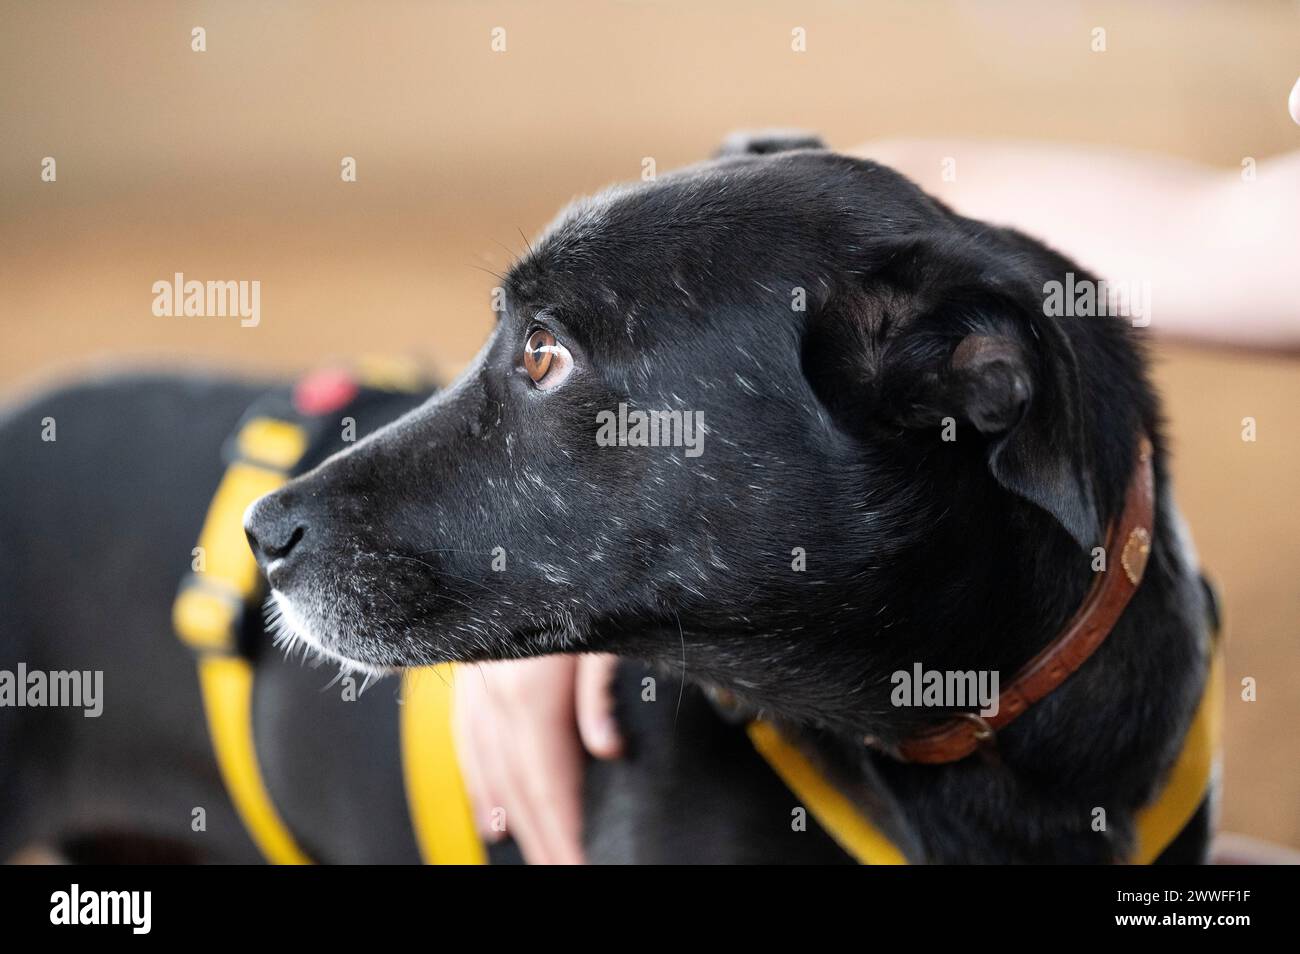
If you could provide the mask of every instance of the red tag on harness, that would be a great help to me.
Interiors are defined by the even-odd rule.
[[[323,369],[304,376],[296,385],[293,394],[293,403],[296,410],[306,416],[317,416],[339,410],[352,401],[359,392],[359,384],[350,372],[340,369]]]

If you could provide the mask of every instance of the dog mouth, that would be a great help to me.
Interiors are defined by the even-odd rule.
[[[450,662],[479,662],[582,650],[591,641],[588,626],[567,612],[505,613],[478,613],[471,627],[450,619],[428,631],[429,624],[361,612],[353,595],[345,591],[272,587],[264,605],[265,629],[288,659],[299,658],[314,666],[327,663],[340,667],[341,673],[360,672],[371,678],[396,674],[407,668]]]
[[[335,638],[321,635],[329,630],[316,622],[309,607],[301,607],[282,591],[272,588],[265,604],[265,620],[267,631],[272,635],[274,645],[282,650],[287,658],[299,657],[316,665],[328,662],[339,666],[342,674],[360,672],[369,677],[382,677],[398,673],[399,667],[378,664],[346,654],[339,649]]]

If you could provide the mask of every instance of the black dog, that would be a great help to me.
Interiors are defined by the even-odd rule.
[[[1167,487],[1156,403],[1133,332],[1118,318],[1045,318],[1044,285],[1084,271],[1026,236],[957,216],[890,170],[793,141],[739,139],[717,160],[576,204],[509,273],[499,325],[481,355],[448,390],[256,504],[245,525],[287,629],[325,656],[365,669],[607,650],[686,678],[685,690],[660,678],[656,704],[641,702],[642,667],[629,663],[616,686],[630,757],[588,769],[587,850],[593,860],[847,861],[824,832],[791,830],[791,795],[700,687],[724,690],[777,721],[913,860],[1114,862],[1130,852],[1134,812],[1151,798],[1176,755],[1207,676],[1206,604]],[[219,465],[212,452],[258,389],[228,382],[131,381],[51,395],[5,425],[4,520],[5,656],[52,668],[103,668],[116,700],[98,723],[44,712],[2,713],[0,850],[34,838],[93,855],[125,830],[168,852],[216,859],[248,856],[210,764],[188,656],[166,636],[169,601]],[[912,668],[1014,672],[1060,631],[1092,583],[1093,550],[1121,509],[1142,436],[1155,442],[1156,519],[1145,579],[1109,639],[1066,683],[998,735],[996,753],[938,766],[903,763],[884,753],[950,712],[891,704],[891,673]],[[392,750],[391,706],[341,710],[304,671],[269,658],[258,677],[259,737],[270,788],[304,843],[323,860],[412,860]],[[658,411],[700,426],[694,446],[607,446],[600,429],[620,415]],[[1161,860],[1201,860],[1209,842],[1209,799]],[[34,443],[40,415],[60,420],[58,451]],[[196,805],[210,806],[206,835],[178,827]]]

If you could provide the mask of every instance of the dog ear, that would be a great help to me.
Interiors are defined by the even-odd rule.
[[[1080,423],[1077,382],[1068,363],[1047,356],[1035,361],[1026,347],[1043,341],[975,332],[964,336],[953,351],[946,372],[947,403],[989,440],[988,461],[991,474],[1005,488],[1049,512],[1086,551],[1099,542],[1100,527],[1086,464]]]
[[[764,155],[800,149],[826,149],[824,142],[815,135],[798,130],[773,129],[767,130],[735,132],[728,136],[714,154],[714,158],[719,158],[742,155]]]
[[[895,421],[909,427],[934,427],[949,418],[972,427],[986,444],[987,468],[1001,486],[1051,514],[1085,551],[1100,542],[1101,529],[1089,470],[1080,378],[1073,347],[1058,322],[1041,314],[1041,298],[1030,281],[981,256],[968,260],[953,259],[951,245],[926,247],[920,254],[941,256],[924,262],[902,298],[912,313],[881,353],[881,396]],[[914,266],[918,261],[915,247],[908,252]]]

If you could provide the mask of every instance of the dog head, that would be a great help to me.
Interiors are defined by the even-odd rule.
[[[426,404],[250,507],[245,525],[287,626],[325,654],[372,669],[600,649],[673,662],[793,715],[832,722],[851,699],[859,709],[886,685],[890,661],[916,659],[917,641],[944,639],[958,658],[986,650],[959,630],[1008,584],[999,574],[1032,573],[1045,552],[1081,559],[1097,543],[1126,475],[1098,470],[1098,414],[1136,421],[1137,408],[1090,409],[1088,359],[1105,363],[1110,374],[1141,373],[1122,329],[1074,330],[1043,316],[1043,284],[1070,264],[1019,234],[962,219],[886,167],[824,151],[805,139],[735,139],[712,161],[575,203],[509,272],[494,333],[460,378]]]

